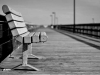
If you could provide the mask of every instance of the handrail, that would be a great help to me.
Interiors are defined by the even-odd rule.
[[[100,23],[97,23],[93,24],[76,24],[75,27],[75,33],[84,34],[85,35],[92,36],[98,38],[100,38]],[[74,25],[54,25],[54,29],[55,28],[67,31],[73,32],[74,28]]]

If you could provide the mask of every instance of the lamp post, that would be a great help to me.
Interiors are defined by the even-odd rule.
[[[73,24],[74,22],[73,32],[75,32],[75,18],[76,20],[75,11],[75,0],[73,2]]]
[[[56,17],[56,24],[58,24],[58,17]]]
[[[94,17],[93,19],[92,17],[93,23],[95,23]]]
[[[53,25],[53,15],[50,15],[51,19],[51,25]]]
[[[54,12],[51,13],[54,14],[54,24],[55,26],[56,17],[56,13]]]

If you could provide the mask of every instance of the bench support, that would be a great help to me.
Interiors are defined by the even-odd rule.
[[[33,53],[32,55],[32,43],[28,45],[28,51],[27,49],[28,53],[28,58],[31,59],[43,59],[43,57],[34,55]]]
[[[36,56],[32,54],[31,52],[32,52],[32,44],[23,43],[23,48],[22,48],[22,52],[24,53],[22,54],[22,64],[15,67],[13,69],[15,69],[15,70],[21,70],[21,69],[23,70],[24,68],[25,70],[31,69],[32,71],[38,71],[39,69],[35,68],[35,67],[33,67],[32,65],[28,64],[28,57],[29,57],[29,55]],[[31,57],[31,58],[36,58],[36,57]],[[27,49],[29,49],[27,50]],[[31,54],[30,53],[31,53]]]

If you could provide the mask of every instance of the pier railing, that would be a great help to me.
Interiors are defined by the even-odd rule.
[[[86,35],[98,38],[100,38],[100,23],[92,23],[90,24],[76,24],[75,27],[75,33],[77,33]],[[54,25],[53,27],[54,29],[58,29],[72,32],[74,31],[74,25]]]

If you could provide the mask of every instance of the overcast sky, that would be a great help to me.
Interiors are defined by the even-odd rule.
[[[51,19],[50,14],[51,16],[52,12],[56,12],[56,16],[58,17],[58,23],[61,24],[72,24],[73,22],[73,0],[0,0],[0,13],[3,14],[2,9],[2,5],[6,4],[10,6],[12,8],[22,13],[23,17],[24,17],[25,21],[30,22],[32,22],[34,24],[42,24],[46,25],[51,24]],[[76,0],[76,23],[92,23],[93,21],[92,19],[93,17],[96,23],[100,23],[100,0]]]

